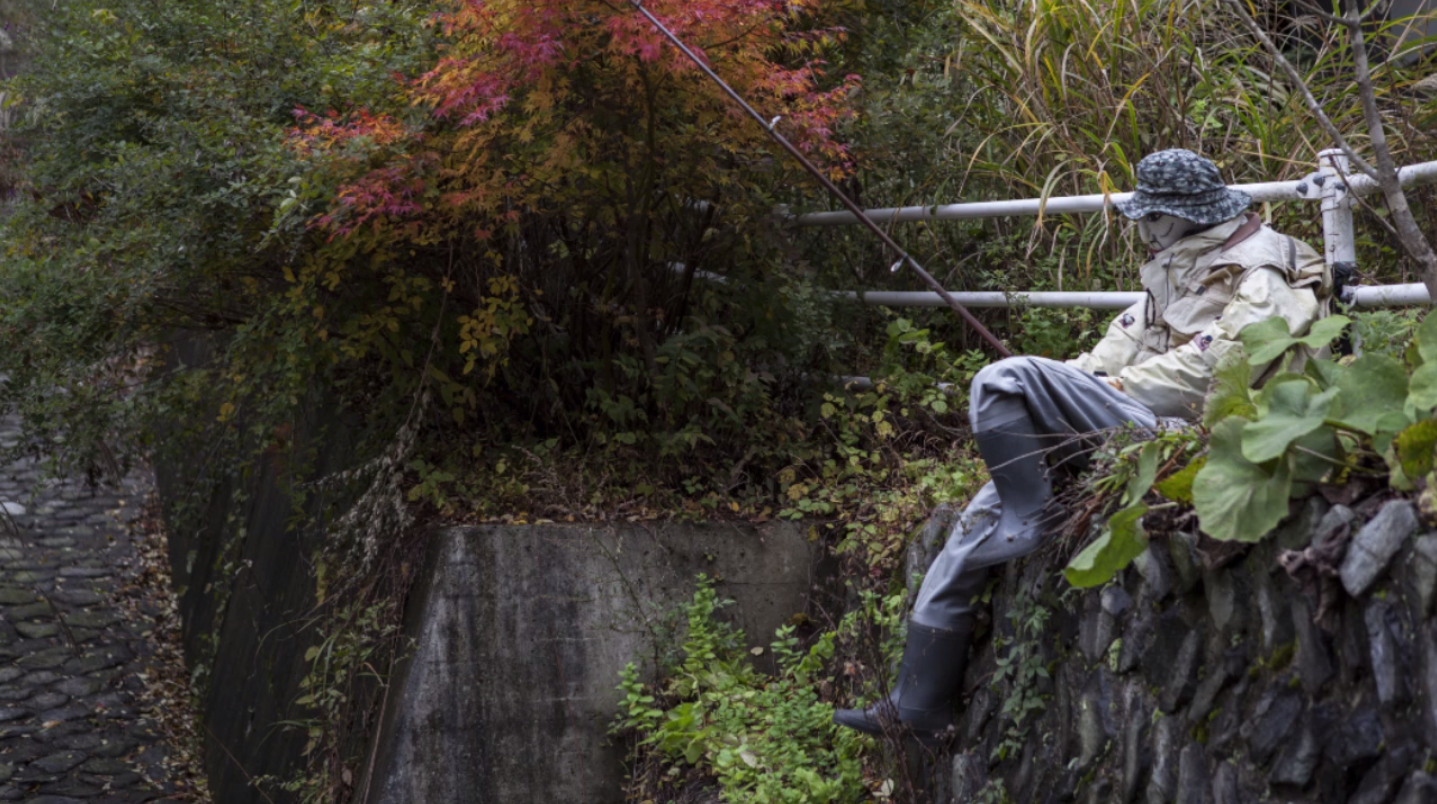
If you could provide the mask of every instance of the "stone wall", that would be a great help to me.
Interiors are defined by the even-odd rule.
[[[938,801],[1230,804],[1293,802],[1368,804],[1437,802],[1437,624],[1431,612],[1437,580],[1437,534],[1423,534],[1410,501],[1373,498],[1349,508],[1314,497],[1294,505],[1294,514],[1259,545],[1245,548],[1179,534],[1155,537],[1147,552],[1106,589],[1076,592],[1062,580],[1063,550],[1055,549],[1004,568],[993,594],[994,623],[977,649],[965,678],[966,705],[950,752],[940,756],[936,784]],[[1030,676],[1045,705],[1023,728],[1014,728],[1002,709],[1022,693],[996,669],[1016,643],[1029,644],[1049,677]],[[1037,604],[1052,613],[1040,638],[1024,642],[1007,613],[1032,610]],[[940,512],[913,553],[915,569],[932,559],[952,512]],[[994,756],[1005,738],[1021,734],[1023,747],[1004,758]]]

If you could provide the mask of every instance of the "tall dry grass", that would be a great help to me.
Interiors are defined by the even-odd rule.
[[[1143,155],[1162,148],[1184,147],[1212,157],[1234,183],[1296,178],[1312,170],[1318,152],[1331,146],[1289,82],[1277,72],[1270,57],[1212,0],[955,0],[959,34],[947,68],[961,77],[954,94],[963,96],[959,123],[954,126],[953,156],[963,163],[963,185],[986,196],[1031,197],[1122,190],[1134,186],[1134,166]],[[1275,5],[1256,9],[1336,124],[1360,151],[1367,142],[1351,68],[1350,48],[1343,33],[1312,15],[1292,14],[1293,7]],[[1388,60],[1377,68],[1379,100],[1399,163],[1437,159],[1437,103],[1417,86],[1437,69],[1437,60],[1430,55]],[[1100,215],[1084,221],[1057,222],[1049,229],[1074,228],[1088,270],[1114,244]],[[1407,20],[1373,24],[1369,36],[1380,46],[1393,43]],[[1283,209],[1300,229],[1312,209]]]
[[[1280,178],[1310,171],[1315,153],[1330,145],[1269,58],[1212,0],[957,0],[955,9],[966,30],[955,48],[952,66],[973,90],[964,103],[964,116],[989,134],[967,154],[974,174],[1034,193],[1083,191],[1131,183],[1133,166],[1142,155],[1159,147],[1185,147],[1208,154],[1240,179]],[[1268,8],[1264,18],[1304,72],[1307,83],[1335,121],[1360,146],[1365,140],[1346,42],[1340,32],[1313,16],[1290,16]],[[1413,95],[1403,89],[1430,74],[1434,61],[1430,58],[1405,65],[1386,63],[1379,69],[1380,101],[1386,108],[1396,148],[1402,154],[1425,158],[1437,150],[1433,132],[1418,130]],[[1371,32],[1380,41],[1391,22]]]

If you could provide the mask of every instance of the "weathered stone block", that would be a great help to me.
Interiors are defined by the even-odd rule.
[[[1193,588],[1202,577],[1202,563],[1196,552],[1197,534],[1179,532],[1171,535],[1167,540],[1169,555],[1176,573],[1175,593],[1180,596],[1185,594]]]
[[[1307,547],[1316,534],[1324,531],[1319,525],[1329,512],[1329,504],[1322,497],[1313,495],[1297,503],[1295,512],[1275,529],[1270,537],[1279,550],[1301,550]],[[1347,512],[1350,518],[1351,512],[1349,508]]]
[[[1363,706],[1344,717],[1339,725],[1331,734],[1325,752],[1327,759],[1334,764],[1344,767],[1372,760],[1380,755],[1384,739],[1382,724],[1376,709],[1370,706]]]
[[[1243,626],[1245,602],[1244,597],[1240,597],[1235,573],[1228,570],[1209,571],[1204,578],[1204,589],[1208,606],[1208,615],[1216,629],[1223,633],[1240,630]]]
[[[1122,722],[1122,761],[1119,790],[1121,803],[1131,802],[1145,783],[1151,762],[1151,752],[1148,746],[1152,707],[1145,703],[1144,694],[1138,684],[1130,682],[1124,687],[1123,700],[1127,716]]]
[[[1418,616],[1427,617],[1432,614],[1434,598],[1437,598],[1437,532],[1417,538],[1413,544],[1412,559],[1404,564],[1406,585],[1413,595],[1418,608]]]
[[[1332,507],[1319,521],[1315,529],[1314,536],[1325,534],[1343,525],[1348,525],[1354,522],[1356,518],[1356,514],[1349,506],[1338,504]]]
[[[1240,795],[1237,767],[1230,760],[1219,763],[1213,774],[1212,783],[1212,798],[1213,804],[1243,804]]]
[[[1369,659],[1379,701],[1385,707],[1401,704],[1407,699],[1404,668],[1392,627],[1392,609],[1385,601],[1373,599],[1364,609],[1364,620],[1368,635]]]
[[[1429,622],[1418,628],[1418,647],[1420,658],[1420,677],[1422,725],[1427,742],[1431,744],[1437,744],[1437,623]]]
[[[1243,650],[1239,647],[1228,650],[1218,661],[1209,662],[1206,666],[1207,671],[1198,683],[1185,714],[1187,727],[1192,728],[1205,723],[1212,712],[1218,696],[1230,680],[1240,675],[1246,665]]]
[[[988,782],[987,763],[977,752],[956,753],[951,759],[951,791],[954,804],[972,801]]]
[[[1311,779],[1322,754],[1319,734],[1314,723],[1315,719],[1310,711],[1307,717],[1303,718],[1294,734],[1285,742],[1268,776],[1272,784],[1299,787],[1305,786]]]
[[[1133,602],[1131,596],[1122,588],[1118,586],[1108,586],[1102,589],[1100,597],[1102,610],[1114,618],[1119,617],[1130,608]]]
[[[1350,595],[1357,596],[1365,592],[1386,569],[1391,558],[1400,550],[1406,539],[1416,531],[1419,525],[1414,506],[1409,501],[1400,499],[1388,502],[1353,538],[1341,567],[1340,576],[1344,587]]]
[[[1097,663],[1104,660],[1109,646],[1116,635],[1116,619],[1102,609],[1100,595],[1084,595],[1083,608],[1079,621],[1078,645],[1090,663]]]
[[[1252,720],[1242,726],[1242,734],[1246,738],[1250,754],[1259,762],[1265,762],[1294,728],[1303,710],[1303,698],[1298,692],[1284,687],[1270,687],[1259,700]]]
[[[1416,771],[1408,777],[1393,804],[1430,804],[1437,801],[1437,777],[1420,771]]]
[[[1258,617],[1260,643],[1263,655],[1270,656],[1290,648],[1295,637],[1295,627],[1292,621],[1292,614],[1287,598],[1278,592],[1272,578],[1263,571],[1255,571],[1253,577],[1254,595]]]
[[[1180,770],[1182,745],[1180,741],[1180,726],[1175,718],[1163,717],[1152,728],[1152,767],[1144,797],[1145,804],[1170,804],[1176,795]]]
[[[1315,696],[1335,673],[1327,635],[1312,622],[1306,600],[1299,595],[1290,597],[1291,613],[1297,644],[1295,664],[1305,692]]]
[[[1078,698],[1074,727],[1075,744],[1073,753],[1077,756],[1077,771],[1085,774],[1100,759],[1107,754],[1112,740],[1117,736],[1117,727],[1113,717],[1113,702],[1112,691],[1104,668],[1100,667],[1090,674],[1081,694]]]
[[[960,512],[958,507],[948,503],[944,503],[937,506],[909,544],[905,557],[905,579],[910,596],[915,596],[921,579],[941,552],[948,536]]]
[[[1201,744],[1191,741],[1183,749],[1180,756],[1178,778],[1176,792],[1176,804],[1206,804],[1210,786],[1207,760]]]
[[[1364,774],[1355,792],[1348,800],[1347,804],[1387,804],[1405,780],[1409,772],[1407,751],[1387,752]]]
[[[1172,589],[1175,579],[1175,571],[1170,564],[1170,558],[1166,550],[1158,550],[1151,544],[1132,563],[1144,581],[1139,597],[1150,602],[1160,601],[1167,596]]]
[[[1137,667],[1143,655],[1148,649],[1156,634],[1157,616],[1150,608],[1140,603],[1134,615],[1129,618],[1125,628],[1115,670],[1120,673],[1127,673]]]
[[[980,744],[983,736],[983,729],[988,723],[996,709],[997,703],[995,695],[988,685],[982,683],[973,693],[967,707],[964,709],[959,726],[959,732],[964,738],[963,746],[972,746]]]
[[[1197,686],[1201,665],[1201,656],[1203,645],[1203,636],[1200,630],[1189,630],[1182,638],[1178,651],[1172,659],[1171,664],[1165,665],[1169,672],[1168,678],[1162,687],[1159,697],[1160,708],[1166,713],[1174,712],[1191,698]]]

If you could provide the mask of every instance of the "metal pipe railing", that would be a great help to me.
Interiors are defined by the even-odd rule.
[[[1058,308],[1083,308],[1101,310],[1122,310],[1141,300],[1144,294],[1138,292],[1043,292],[1021,293],[989,292],[949,292],[969,308],[1041,307]],[[1355,308],[1377,308],[1410,306],[1430,304],[1428,291],[1422,283],[1369,286],[1351,286],[1344,289],[1343,301]],[[873,291],[861,293],[841,292],[834,295],[870,304],[891,307],[939,307],[945,304],[937,294],[926,292]]]
[[[972,308],[1046,307],[1051,308],[1082,308],[1102,310],[1124,310],[1144,297],[1142,292],[1042,292],[1020,293],[996,292],[961,292],[949,291],[950,295]],[[1350,306],[1360,308],[1378,308],[1422,305],[1430,303],[1426,286],[1420,283],[1368,286],[1350,286],[1344,289],[1343,301]],[[940,307],[946,304],[938,294],[925,291],[831,291],[834,297],[886,307]],[[695,271],[694,278],[723,284],[729,282],[726,277],[706,271]],[[680,273],[686,270],[684,263],[670,263],[670,269]]]
[[[870,209],[865,211],[865,216],[878,223],[891,223],[948,220],[964,220],[996,217],[1094,213],[1103,211],[1131,197],[1132,192],[1056,197],[1045,199],[1027,199]],[[1256,201],[1305,200],[1297,191],[1298,181],[1234,185],[1248,192]],[[858,223],[858,217],[848,212],[819,212],[801,214],[793,217],[793,222],[800,226],[828,226]]]
[[[1031,199],[867,209],[864,215],[875,222],[884,223],[976,219],[994,217],[1093,213],[1103,211],[1131,197],[1131,192]],[[1253,196],[1254,201],[1319,201],[1326,187],[1315,187],[1305,180],[1233,185]],[[799,226],[823,226],[853,224],[858,222],[857,216],[847,211],[806,213],[793,216],[792,221]],[[1399,170],[1399,177],[1405,187],[1437,181],[1437,160],[1405,167]],[[1375,182],[1361,174],[1348,174],[1352,190],[1357,195],[1370,194],[1378,189]],[[1323,151],[1320,158],[1341,151]]]
[[[1142,292],[1042,292],[1020,293],[992,292],[948,292],[969,308],[1000,308],[1026,306],[1062,308],[1066,307],[1111,310],[1125,309],[1143,298]],[[849,291],[834,294],[845,298],[879,306],[900,307],[936,307],[944,304],[937,294],[925,292],[891,291],[871,291],[860,293]]]
[[[1354,286],[1345,289],[1343,300],[1351,306],[1361,308],[1376,308],[1427,305],[1432,303],[1425,285],[1420,283],[1405,284],[1378,286]]]
[[[1352,211],[1353,198],[1379,191],[1377,183],[1363,174],[1352,174],[1345,154],[1339,149],[1328,149],[1318,154],[1318,170],[1301,180],[1237,185],[1256,201],[1316,201],[1321,203],[1324,235],[1324,257],[1329,266],[1355,265],[1356,255]],[[1100,213],[1131,197],[1131,192],[1075,196],[863,210],[863,217],[877,223],[975,219],[1010,216]],[[1041,307],[1084,307],[1094,309],[1122,309],[1137,301],[1141,294],[1117,292],[1040,292],[1024,293],[948,291],[949,297],[969,307],[1008,307],[1022,305]],[[1356,307],[1387,307],[1431,304],[1424,285],[1347,287],[1343,300]],[[865,303],[896,307],[931,307],[945,303],[937,293],[876,291],[839,294]],[[1398,177],[1404,188],[1437,182],[1437,160],[1399,168]],[[858,223],[860,218],[852,212],[824,212],[795,215],[790,219],[799,226],[825,226]]]

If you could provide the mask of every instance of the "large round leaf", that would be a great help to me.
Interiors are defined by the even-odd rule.
[[[1070,561],[1064,572],[1066,579],[1075,587],[1086,588],[1105,584],[1146,549],[1148,541],[1138,522],[1147,510],[1147,506],[1140,502],[1119,511],[1110,518],[1103,533]]]
[[[1196,478],[1193,488],[1194,503],[1202,530],[1217,540],[1257,542],[1286,516],[1292,480],[1288,459],[1280,458],[1261,465],[1248,460],[1242,454],[1242,432],[1247,420],[1234,417],[1218,423],[1212,428],[1208,461]]]
[[[1426,419],[1408,427],[1398,434],[1394,440],[1395,453],[1404,474],[1409,478],[1419,478],[1432,471],[1434,462],[1434,450],[1437,450],[1437,420]]]
[[[1242,433],[1242,454],[1250,461],[1261,463],[1272,460],[1284,454],[1291,443],[1324,426],[1326,416],[1338,389],[1334,388],[1313,396],[1309,382],[1305,378],[1281,383],[1265,389],[1263,395],[1267,410],[1257,420],[1244,425]]]
[[[1437,318],[1428,314],[1414,332],[1413,340],[1423,365],[1437,362]]]
[[[1289,333],[1286,321],[1280,317],[1269,318],[1245,327],[1239,335],[1253,366],[1260,366],[1280,356],[1295,345],[1301,344],[1315,350],[1326,346],[1338,337],[1351,321],[1343,315],[1333,315],[1313,323],[1307,334],[1300,337],[1292,337]]]
[[[1215,368],[1212,382],[1205,400],[1202,424],[1209,428],[1218,422],[1231,416],[1256,418],[1256,409],[1251,399],[1250,385],[1252,371],[1245,354],[1237,350],[1232,350],[1222,357]]]
[[[1408,401],[1419,411],[1428,411],[1437,406],[1437,361],[1425,362],[1411,376]],[[1437,319],[1437,316],[1428,316],[1432,319]]]
[[[1338,380],[1337,386],[1340,390],[1340,418],[1344,424],[1369,434],[1375,434],[1386,416],[1391,421],[1389,414],[1402,415],[1408,392],[1408,375],[1402,363],[1394,358],[1378,353],[1367,353],[1358,358]]]

